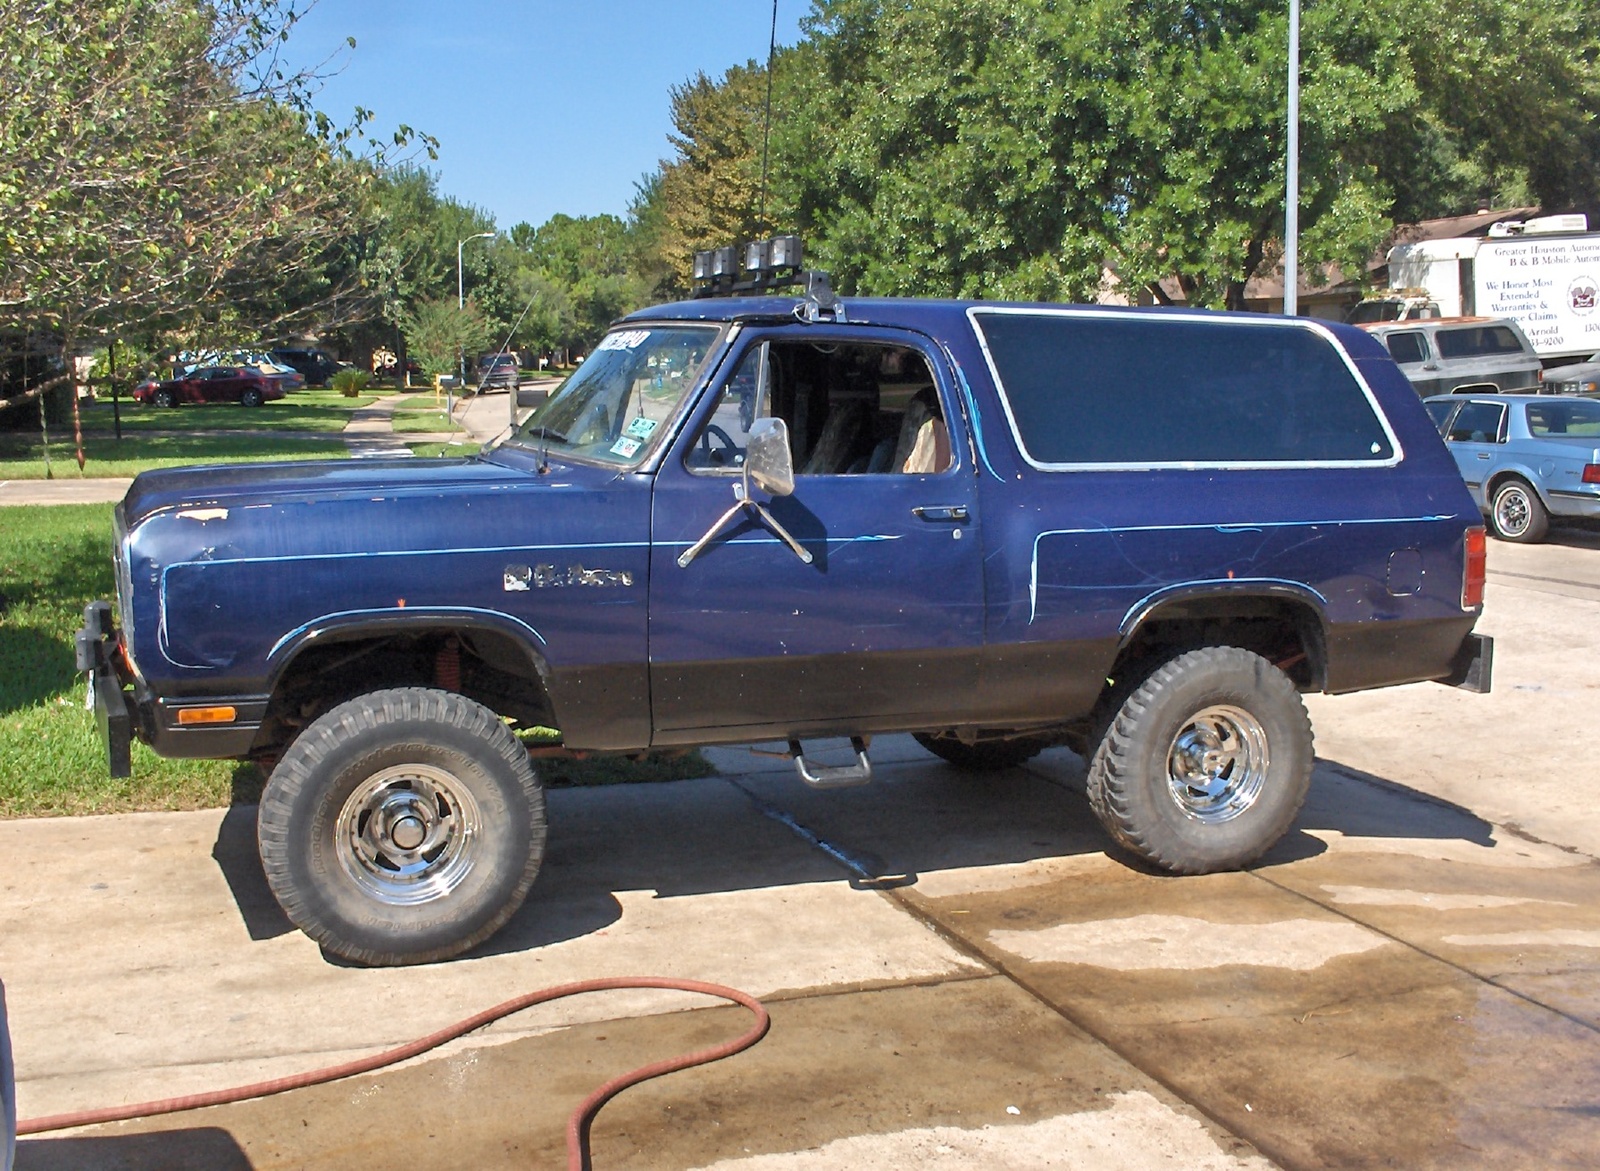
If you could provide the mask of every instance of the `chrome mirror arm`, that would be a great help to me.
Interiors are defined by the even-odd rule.
[[[750,510],[778,536],[804,564],[811,564],[814,558],[811,552],[803,547],[778,521],[767,508],[750,498],[745,483],[732,485],[736,501],[708,530],[700,539],[678,556],[677,562],[681,568],[685,568],[718,536],[731,520],[743,511]]]

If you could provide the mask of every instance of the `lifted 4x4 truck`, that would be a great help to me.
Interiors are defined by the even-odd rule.
[[[303,463],[162,470],[140,475],[115,513],[116,605],[92,603],[77,641],[116,774],[128,773],[131,735],[165,756],[252,759],[271,771],[259,809],[259,850],[270,885],[291,919],[334,954],[371,965],[438,961],[486,940],[519,908],[540,866],[546,832],[544,797],[519,729],[556,728],[566,750],[615,752],[787,740],[803,781],[821,787],[867,781],[872,735],[910,731],[929,751],[967,770],[1011,767],[1058,743],[1086,756],[1091,807],[1124,852],[1168,873],[1195,874],[1247,865],[1288,830],[1307,792],[1314,751],[1302,691],[1346,692],[1432,679],[1486,691],[1492,642],[1474,633],[1485,578],[1482,518],[1415,393],[1379,345],[1358,329],[1256,315],[832,297],[695,300],[639,312],[617,324],[570,379],[514,432],[473,458]],[[804,740],[852,737],[857,762],[825,769],[804,756]]]

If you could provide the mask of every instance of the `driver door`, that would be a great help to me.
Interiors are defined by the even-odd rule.
[[[691,743],[707,737],[755,739],[949,725],[973,705],[984,616],[976,489],[963,423],[943,361],[917,337],[899,331],[811,326],[748,332],[721,385],[710,390],[657,473],[653,502],[650,590],[650,671],[655,744]],[[794,494],[775,498],[751,491],[812,557],[809,564],[752,512],[746,509],[685,565],[679,560],[736,503],[745,438],[754,419],[770,413],[786,420],[796,464]],[[927,439],[931,414],[950,440],[937,470],[904,470],[906,460],[889,465],[912,431]]]

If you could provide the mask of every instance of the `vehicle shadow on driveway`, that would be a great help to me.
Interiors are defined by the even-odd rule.
[[[1134,870],[1143,866],[1115,849],[1082,798],[1084,762],[1067,750],[1057,748],[1021,768],[978,777],[915,751],[893,753],[869,786],[828,792],[808,790],[786,766],[690,781],[551,790],[550,837],[542,871],[522,909],[498,935],[469,955],[480,957],[531,951],[602,932],[623,917],[618,892],[648,892],[657,900],[843,881],[860,889],[916,885],[920,876],[936,872],[1105,855]],[[1468,811],[1335,761],[1318,760],[1308,801],[1292,829],[1254,868],[1289,864],[1324,853],[1330,837],[1447,840],[1491,848],[1495,827]],[[253,941],[270,939],[294,929],[267,887],[256,850],[254,805],[229,809],[212,851]]]
[[[251,1171],[254,1164],[228,1131],[214,1126],[136,1134],[25,1139],[17,1142],[15,1171],[83,1171],[87,1169],[147,1169],[204,1168],[208,1171]]]

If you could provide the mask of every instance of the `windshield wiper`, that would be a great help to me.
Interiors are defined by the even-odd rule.
[[[520,433],[518,438],[528,438],[551,439],[561,443],[568,442],[565,435],[551,428],[540,426],[536,426]]]

